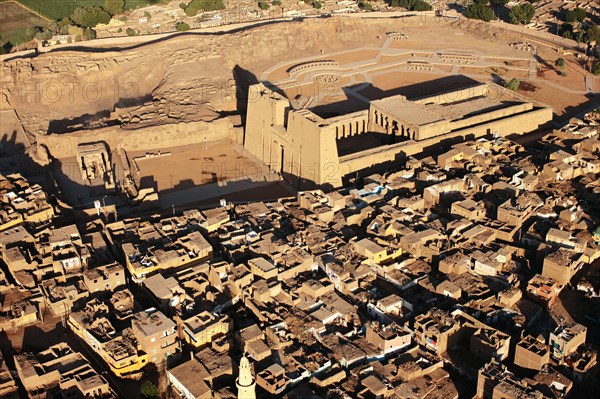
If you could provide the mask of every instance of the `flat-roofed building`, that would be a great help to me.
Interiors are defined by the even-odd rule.
[[[257,385],[264,389],[268,394],[273,395],[277,395],[284,391],[287,386],[289,379],[286,374],[286,370],[282,366],[277,363],[273,363],[273,364],[259,372],[256,376],[256,381]]]
[[[17,385],[12,375],[11,371],[7,366],[5,361],[0,353],[0,397],[7,399],[18,399],[20,395],[19,394]]]
[[[411,345],[412,339],[412,334],[408,331],[395,324],[385,325],[375,322],[367,323],[366,330],[366,340],[373,345],[384,354],[389,354],[407,347]]]
[[[258,257],[248,261],[248,265],[251,271],[254,275],[262,278],[266,280],[272,279],[277,277],[278,273],[278,269],[273,263],[262,257]]]
[[[94,397],[104,399],[112,399],[117,397],[103,376],[99,375],[91,366],[86,358],[78,352],[73,351],[66,343],[59,343],[46,350],[34,353],[28,352],[21,353],[14,356],[15,368],[20,380],[30,397],[34,397],[43,392],[44,396],[48,395],[52,396],[57,395],[71,397]]]
[[[179,348],[179,344],[176,332],[176,324],[161,312],[154,309],[150,309],[134,314],[132,321],[132,328],[134,336],[137,338],[140,348],[148,354],[149,361],[155,363],[160,363],[170,356],[175,354]]]
[[[87,303],[84,309],[69,314],[67,322],[70,330],[82,340],[92,351],[96,352],[105,363],[113,374],[121,378],[140,378],[141,370],[147,365],[148,355],[139,348],[137,340],[134,336],[130,327],[124,327],[121,322],[113,324],[111,316],[112,311],[108,305],[99,299],[93,299]]]
[[[432,350],[439,355],[444,353],[458,342],[461,328],[460,323],[449,314],[439,309],[433,309],[425,314],[416,316],[414,322],[414,328],[415,338],[418,343]]]
[[[556,281],[551,278],[539,274],[535,274],[528,282],[526,289],[526,293],[535,300],[545,306],[551,306],[558,296],[560,289]]]
[[[167,378],[170,384],[177,392],[180,398],[191,399],[209,399],[213,398],[212,389],[206,381],[211,378],[205,367],[194,358],[193,358],[171,369],[167,370]]]
[[[544,257],[542,272],[543,276],[553,279],[561,287],[562,287],[569,283],[571,279],[583,264],[583,256],[582,254],[566,248],[559,248],[558,250],[551,252]]]
[[[544,340],[537,339],[527,334],[522,340],[518,342],[515,348],[514,363],[521,367],[540,371],[545,366],[549,364],[550,360],[550,353]]]
[[[565,248],[570,249],[577,252],[584,252],[587,246],[587,242],[585,240],[575,237],[569,232],[554,228],[550,228],[546,235],[546,243],[556,247],[561,247]]]
[[[552,357],[562,362],[571,354],[575,352],[579,346],[585,344],[587,333],[587,327],[577,323],[566,323],[557,327],[554,331],[550,333],[549,342],[550,352]]]
[[[209,343],[215,339],[227,334],[230,330],[232,322],[227,315],[215,315],[207,311],[203,311],[198,314],[185,319],[177,318],[178,323],[180,327],[182,340],[195,347],[200,347]]]
[[[488,361],[493,358],[499,361],[502,361],[508,357],[510,346],[510,336],[500,331],[490,328],[480,328],[471,336],[470,343],[470,352],[482,359]]]
[[[90,293],[113,291],[117,288],[126,285],[124,267],[117,263],[110,264],[87,269],[83,271],[83,281]]]
[[[471,264],[471,258],[467,255],[460,252],[457,252],[453,254],[445,257],[439,261],[439,271],[442,273],[459,275],[467,272]]]
[[[486,215],[486,210],[484,205],[471,199],[464,199],[466,200],[453,202],[451,206],[451,214],[460,216],[466,219],[474,221],[479,221],[484,219]]]

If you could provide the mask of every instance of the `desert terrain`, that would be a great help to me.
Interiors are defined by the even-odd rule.
[[[539,102],[554,106],[557,116],[561,116],[567,106],[558,94],[569,94],[569,104],[590,101],[590,93],[597,90],[598,78],[586,89],[586,79],[582,68],[575,58],[567,55],[567,77],[557,76],[553,66],[558,55],[555,50],[539,47],[534,57],[530,52],[518,50],[508,44],[521,41],[517,36],[475,21],[415,18],[395,19],[364,19],[332,18],[276,23],[227,34],[186,33],[163,40],[124,47],[90,48],[78,47],[45,53],[32,58],[16,58],[3,63],[1,69],[2,92],[0,105],[2,109],[15,108],[26,132],[31,136],[50,133],[61,133],[116,121],[135,128],[137,123],[156,124],[215,119],[224,114],[243,110],[245,99],[243,93],[245,86],[260,79],[275,81],[287,78],[282,71],[296,60],[335,58],[341,67],[375,59],[382,55],[391,54],[378,60],[382,68],[394,62],[394,55],[403,51],[467,51],[504,61],[533,59],[528,66],[505,66],[498,75],[502,80],[517,76],[536,87],[536,91],[523,92]],[[370,70],[377,69],[375,76],[391,85],[422,79],[411,71],[392,65],[386,70],[370,64]],[[463,74],[481,80],[491,80],[494,74],[493,69],[479,68],[474,70],[455,65],[450,68],[435,70],[438,74]],[[395,49],[383,48],[389,32],[403,32],[409,39],[393,42]],[[355,84],[369,80],[359,73],[346,83]],[[536,76],[524,75],[524,71],[534,68],[542,69]],[[310,82],[296,82],[298,86]]]

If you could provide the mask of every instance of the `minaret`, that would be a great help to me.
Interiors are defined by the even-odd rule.
[[[250,363],[246,356],[243,356],[240,362],[239,370],[239,374],[236,381],[236,385],[238,392],[238,399],[256,399],[255,388],[256,383],[254,378],[250,367]]]

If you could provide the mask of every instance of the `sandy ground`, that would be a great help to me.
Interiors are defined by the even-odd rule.
[[[373,78],[373,82],[371,86],[359,91],[360,95],[373,99],[381,98],[390,95],[401,94],[406,96],[410,99],[417,98],[449,91],[478,83],[479,81],[458,75],[454,76],[452,75],[448,76],[426,73],[392,72],[377,75]]]
[[[318,60],[332,60],[337,61],[340,66],[345,66],[345,65],[354,63],[361,60],[374,59],[379,53],[379,49],[359,49],[337,54],[325,56],[315,59]]]
[[[464,75],[474,81],[503,83],[517,77],[523,84],[519,92],[542,105],[553,107],[559,121],[564,121],[590,105],[594,95],[585,91],[600,84],[600,79],[590,79],[582,66],[583,62],[570,54],[558,54],[554,49],[539,47],[535,53],[524,51],[509,45],[512,41],[498,37],[493,40],[483,40],[467,31],[451,30],[442,24],[431,28],[426,36],[409,25],[395,32],[405,33],[409,40],[391,40],[385,35],[377,37],[363,48],[327,53],[319,56],[286,61],[266,69],[261,78],[283,88],[289,98],[296,99],[295,106],[302,108],[309,108],[325,117],[366,108],[365,99],[374,99],[396,94],[403,94],[414,98],[462,87],[463,80],[456,75]],[[477,61],[473,64],[436,63],[435,52],[450,54],[468,53],[477,56]],[[337,67],[308,69],[291,77],[287,71],[293,66],[317,60],[334,60],[339,63]],[[409,70],[407,62],[413,61],[434,61],[433,69],[429,71]],[[317,78],[328,72],[337,77],[336,81],[327,85],[318,85]],[[565,77],[554,65],[559,56],[566,60]],[[373,48],[372,42],[381,43],[378,51]]]
[[[0,111],[0,153],[13,150],[19,147],[20,145],[29,144],[29,141],[24,132],[21,124],[15,112],[11,110],[7,110],[3,111]]]
[[[146,159],[137,159],[136,162],[141,172],[135,174],[136,183],[141,187],[145,187],[149,184],[154,184],[159,191],[185,189],[200,185],[262,174],[263,165],[258,165],[240,152],[238,152],[231,141],[225,140],[191,145],[183,147],[165,148],[160,153],[170,152],[170,155]],[[144,152],[129,152],[127,156],[131,159],[144,156]]]
[[[344,76],[353,77],[350,86],[371,81],[376,71],[390,66],[396,53],[407,53],[419,57],[433,52],[474,54],[481,60],[500,62],[505,59],[516,66],[533,57],[533,53],[519,50],[509,44],[525,40],[523,36],[486,24],[463,20],[456,21],[394,18],[332,18],[275,23],[217,35],[207,32],[192,32],[171,37],[148,38],[146,42],[130,42],[125,38],[103,44],[114,47],[87,51],[85,47],[60,48],[30,59],[19,59],[4,63],[2,93],[0,106],[15,108],[27,133],[45,134],[50,123],[86,116],[93,121],[98,112],[110,110],[118,103],[127,105],[114,114],[158,119],[164,115],[180,120],[200,120],[209,112],[232,111],[236,105],[242,109],[243,101],[236,97],[236,86],[262,81],[300,85],[307,84],[317,78],[317,70],[312,70],[298,75],[292,83],[286,71],[296,64],[322,59],[335,59]],[[575,65],[567,78],[557,81],[555,98],[563,98],[575,87],[583,87],[583,77],[575,86],[568,80],[582,74]],[[114,81],[120,90],[107,89],[92,98],[86,87]],[[59,101],[47,94],[46,86],[57,87],[56,76],[66,79],[58,82],[63,89]],[[435,69],[448,74],[461,74],[459,64],[439,64]],[[552,63],[558,55],[553,49],[539,49],[540,57]],[[404,33],[409,40],[388,40],[388,32]],[[26,97],[20,95],[25,83],[34,88]],[[408,72],[406,66],[397,61],[398,70]],[[482,75],[485,82],[493,77],[489,71]],[[576,59],[574,55],[563,55],[569,63]],[[133,84],[135,89],[131,93],[124,90]],[[562,103],[554,106],[560,113]]]
[[[221,189],[217,195],[212,197],[206,196],[196,201],[190,201],[190,197],[189,192],[183,191],[168,194],[160,198],[161,206],[165,209],[171,209],[170,203],[176,201],[178,197],[185,197],[182,205],[175,205],[177,210],[192,208],[197,208],[204,209],[219,206],[221,199],[238,204],[245,204],[250,202],[263,201],[274,201],[279,198],[290,197],[296,197],[290,185],[285,182],[278,181],[268,182],[262,184],[256,184],[241,191],[236,191],[228,193]],[[170,200],[175,199],[175,201]]]

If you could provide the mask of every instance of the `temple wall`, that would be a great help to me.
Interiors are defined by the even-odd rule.
[[[412,102],[423,104],[433,103],[438,104],[450,103],[459,101],[463,101],[472,98],[477,97],[484,96],[488,93],[489,89],[487,84],[481,84],[476,86],[444,93],[437,94],[433,96],[426,97],[415,100]]]
[[[533,105],[530,103],[523,103],[487,112],[467,118],[454,121],[445,121],[423,126],[420,127],[417,136],[417,140],[424,140],[438,135],[442,132],[449,132],[489,121],[491,120],[503,118],[516,114],[522,113],[533,109]]]
[[[405,138],[417,138],[421,141],[407,140],[396,144],[374,148],[339,157],[336,139],[364,133],[366,127],[369,132],[378,131],[371,128],[375,123],[372,109],[324,120],[307,110],[291,110],[288,100],[261,85],[250,87],[251,100],[248,104],[244,147],[273,171],[300,177],[321,185],[342,186],[342,177],[383,163],[397,161],[408,155],[418,154],[440,145],[446,140],[476,138],[497,132],[504,136],[512,134],[521,134],[535,130],[552,119],[552,108],[534,109],[530,102],[513,105],[454,122],[445,121],[413,129],[406,130]],[[488,89],[486,84],[450,93],[463,99],[484,95]],[[426,100],[445,102],[453,100],[438,94]]]
[[[106,142],[112,152],[121,147],[128,151],[138,151],[153,150],[202,143],[206,141],[215,141],[225,139],[236,139],[237,131],[227,117],[210,122],[191,122],[147,127],[134,130],[125,129],[115,126],[91,130],[83,130],[70,133],[58,134],[52,134],[44,136],[38,136],[37,143],[46,146],[54,158],[61,158],[70,157],[77,153],[77,146],[81,144],[101,141]]]
[[[344,156],[339,158],[340,175],[344,176],[375,165],[396,160],[400,157],[421,153],[426,149],[439,143],[444,140],[460,137],[467,137],[478,138],[497,131],[503,136],[514,134],[521,134],[535,130],[541,125],[552,119],[552,109],[542,108],[513,116],[457,131],[416,142],[411,140],[388,146],[383,146]]]

